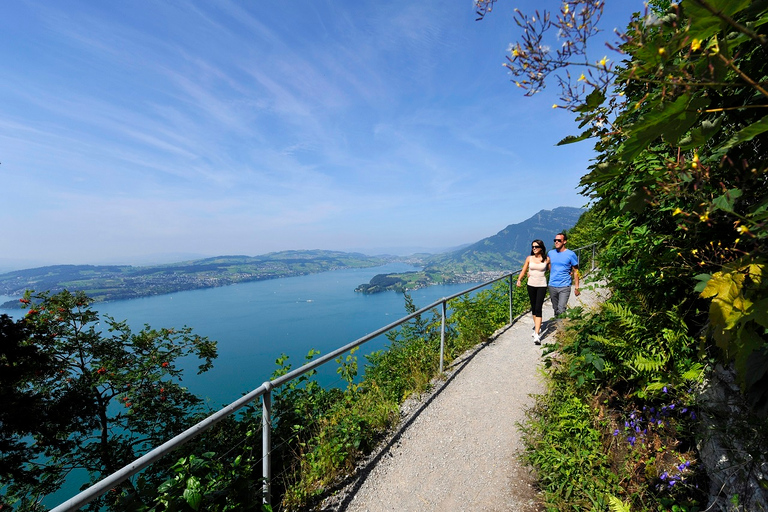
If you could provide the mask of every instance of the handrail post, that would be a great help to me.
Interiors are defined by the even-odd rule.
[[[511,326],[513,319],[513,292],[514,294],[513,285],[513,276],[511,273],[509,276],[509,323]]]
[[[263,490],[263,504],[271,506],[271,411],[272,407],[271,400],[271,392],[272,386],[270,381],[263,383],[266,390],[262,397],[262,401],[263,405],[262,410],[262,454]]]
[[[441,304],[442,306],[441,339],[440,344],[440,365],[439,370],[441,375],[443,373],[444,361],[444,349],[445,339],[446,317],[447,302],[444,298]]]

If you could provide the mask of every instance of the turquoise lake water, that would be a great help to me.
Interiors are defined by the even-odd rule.
[[[188,326],[196,333],[217,341],[219,354],[211,371],[196,376],[195,364],[185,373],[183,382],[193,393],[206,399],[211,409],[218,410],[269,380],[276,367],[275,360],[283,353],[287,354],[294,369],[302,365],[309,350],[316,349],[325,354],[406,316],[404,296],[394,291],[369,295],[353,292],[356,286],[370,281],[376,274],[419,270],[409,265],[395,262],[384,266],[361,269],[348,269],[296,277],[253,282],[130,300],[94,304],[94,309],[119,321],[125,320],[134,332],[138,332],[146,323],[155,329]],[[421,308],[441,299],[472,287],[472,283],[434,286],[409,292],[417,308]],[[77,494],[82,472],[76,472],[58,492],[46,497],[44,505],[54,506]],[[364,354],[384,348],[389,341],[382,335],[362,346],[357,354],[361,371],[365,362]],[[328,363],[318,371],[318,379],[325,385],[343,385],[336,375],[336,363]],[[1,309],[0,313],[8,314],[15,318],[21,318],[26,311]],[[12,297],[0,297],[1,304]]]
[[[283,353],[289,355],[293,369],[305,363],[305,356],[310,349],[318,349],[324,354],[345,345],[406,315],[403,295],[393,292],[366,295],[354,292],[355,287],[382,273],[412,271],[414,267],[399,262],[385,266],[362,269],[348,269],[303,276],[245,283],[223,287],[197,290],[130,300],[95,304],[94,308],[102,315],[109,315],[119,321],[126,320],[135,333],[148,323],[153,328],[190,326],[195,332],[218,342],[219,357],[215,360],[213,370],[198,376],[192,368],[185,374],[184,383],[197,395],[206,398],[210,407],[217,409],[232,402],[269,379],[276,368],[275,360]],[[471,286],[470,284],[434,286],[410,292],[418,309]],[[361,368],[364,361],[362,355],[386,346],[388,340],[383,335],[363,345],[357,355]],[[329,363],[320,370],[320,378],[324,383],[333,385],[336,378],[336,363]],[[22,316],[23,310],[0,310],[15,317]]]

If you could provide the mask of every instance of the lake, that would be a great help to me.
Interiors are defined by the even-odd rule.
[[[283,353],[287,354],[294,370],[302,365],[309,350],[316,349],[326,354],[399,319],[406,316],[404,296],[395,292],[385,292],[369,295],[354,292],[354,288],[378,274],[419,270],[402,262],[362,269],[347,269],[303,276],[251,282],[216,288],[201,289],[145,298],[93,304],[93,308],[102,316],[108,315],[119,321],[125,320],[136,333],[146,324],[156,329],[189,326],[196,333],[217,341],[219,354],[211,371],[196,376],[194,365],[185,373],[183,382],[195,394],[204,398],[214,411],[229,404],[268,380],[277,367],[274,361]],[[417,309],[471,287],[472,283],[433,286],[410,292]],[[80,471],[74,473],[59,491],[46,497],[44,505],[54,506],[77,494],[80,483],[87,477]],[[362,346],[356,355],[362,371],[366,353],[386,347],[388,340],[384,334]],[[318,370],[318,379],[325,385],[344,385],[336,375],[336,363],[328,363]],[[20,319],[26,311],[21,309],[0,310],[7,315]],[[0,297],[1,304],[13,297]]]
[[[196,332],[218,342],[219,357],[215,360],[213,370],[197,376],[193,368],[184,375],[184,383],[197,395],[206,398],[210,407],[217,409],[232,402],[269,379],[276,368],[275,360],[284,353],[290,356],[289,361],[294,369],[302,365],[309,349],[318,349],[324,354],[345,345],[406,315],[403,295],[395,292],[385,292],[369,295],[354,292],[355,287],[368,281],[377,274],[416,270],[411,266],[400,262],[383,266],[361,269],[347,269],[303,276],[252,282],[136,299],[95,304],[94,309],[119,321],[126,320],[135,333],[147,324],[156,329],[189,326]],[[473,285],[467,284],[433,286],[410,292],[418,309]],[[361,370],[365,361],[363,355],[385,347],[389,340],[383,335],[363,345],[357,355]],[[329,363],[319,370],[320,378],[325,385],[337,384],[336,364]],[[23,310],[0,310],[17,318],[23,316]]]

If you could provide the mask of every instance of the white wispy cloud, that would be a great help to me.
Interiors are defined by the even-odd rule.
[[[6,30],[0,33],[0,57],[4,63],[0,87],[0,211],[4,241],[31,257],[49,254],[51,262],[82,262],[132,254],[187,251],[198,253],[256,253],[284,248],[337,247],[346,239],[378,245],[455,245],[484,237],[543,208],[582,204],[575,189],[591,155],[589,147],[552,148],[559,138],[571,132],[566,114],[550,110],[551,101],[521,99],[499,66],[509,42],[511,21],[500,12],[478,25],[469,5],[436,2],[335,2],[328,0],[302,0],[281,5],[222,1],[95,3],[83,0],[57,2],[18,1],[4,7]]]

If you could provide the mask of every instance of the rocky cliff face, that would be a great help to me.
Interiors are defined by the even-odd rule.
[[[755,511],[768,510],[768,449],[765,428],[766,419],[750,418],[742,393],[736,383],[733,370],[719,365],[704,385],[700,394],[701,418],[698,448],[700,457],[710,481],[708,510],[727,511]]]

